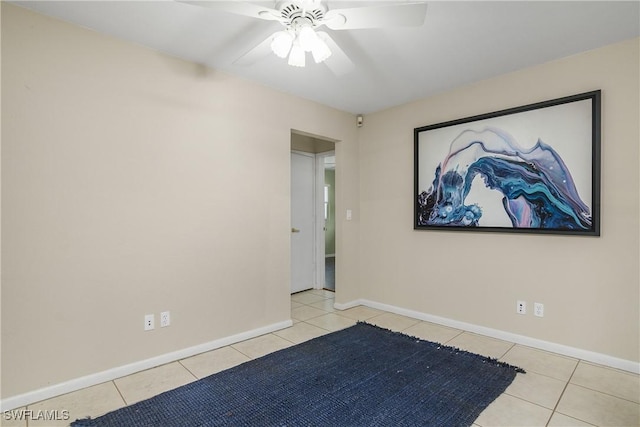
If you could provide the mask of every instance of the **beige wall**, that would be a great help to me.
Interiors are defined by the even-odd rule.
[[[290,133],[294,129],[337,140],[337,155],[352,175],[339,175],[344,191],[340,204],[354,205],[357,198],[356,130],[354,116],[214,71],[39,15],[2,2],[2,254],[2,398],[6,398],[73,379],[290,319],[289,255],[290,229],[289,189]],[[172,326],[144,333],[143,315],[171,311]],[[354,245],[340,243],[344,248],[344,265],[356,265]],[[357,277],[347,266],[337,271],[347,279]],[[352,240],[354,224],[338,224]]]
[[[499,77],[396,108],[367,116],[365,125],[359,134],[361,216],[360,221],[360,282],[362,298],[443,317],[633,361],[639,361],[639,166],[639,42],[632,40]],[[413,128],[588,91],[602,89],[602,181],[601,238],[544,235],[433,232],[413,231]],[[529,301],[530,314],[525,316],[515,314],[516,299]],[[534,301],[545,303],[545,318],[537,318],[531,314]]]

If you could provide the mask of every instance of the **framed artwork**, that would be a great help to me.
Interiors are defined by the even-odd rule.
[[[598,90],[547,101],[422,127],[414,129],[414,230],[487,231],[600,236],[600,114],[601,92]]]

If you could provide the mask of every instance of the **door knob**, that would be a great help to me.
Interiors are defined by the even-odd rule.
[[[299,229],[295,228],[291,228],[291,232],[294,233],[299,233],[300,231]]]

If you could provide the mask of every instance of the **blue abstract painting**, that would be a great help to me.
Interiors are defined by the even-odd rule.
[[[504,114],[494,113],[487,117],[477,116],[473,118],[415,129],[416,173],[415,228],[438,228],[557,232],[599,235],[599,229],[593,203],[600,199],[593,184],[599,181],[594,175],[594,167],[599,161],[599,137],[595,138],[594,115],[594,92],[586,96],[559,103],[550,102],[531,108],[509,110]]]

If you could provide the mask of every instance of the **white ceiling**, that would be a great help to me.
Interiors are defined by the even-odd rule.
[[[624,40],[640,36],[640,2],[594,1],[511,1],[446,1],[428,2],[427,16],[423,27],[337,31],[327,30],[355,64],[355,71],[337,78],[324,64],[309,63],[305,68],[290,67],[284,60],[272,55],[251,66],[236,66],[232,62],[281,27],[277,22],[260,20],[168,0],[164,1],[16,1],[12,3],[106,34],[258,82],[267,86],[355,114],[374,112],[488,78]],[[329,1],[328,8],[361,7],[394,2],[367,1]],[[260,1],[255,3],[273,6],[273,2]]]

